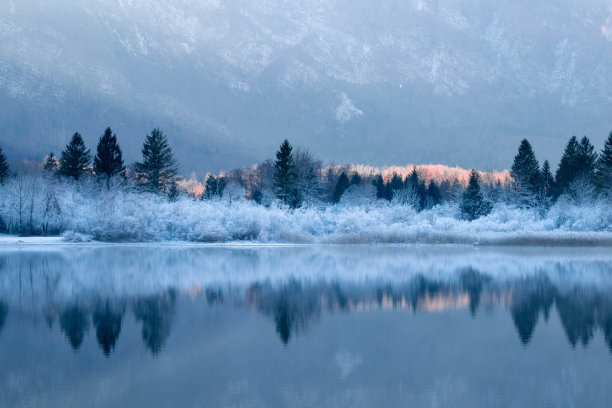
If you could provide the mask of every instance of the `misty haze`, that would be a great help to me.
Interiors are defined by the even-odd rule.
[[[0,408],[161,407],[608,407],[612,398],[612,51],[612,3],[608,0],[547,2],[414,0],[4,0],[0,2]]]

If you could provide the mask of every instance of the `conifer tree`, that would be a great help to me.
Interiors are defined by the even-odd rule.
[[[572,135],[566,146],[555,175],[555,182],[554,199],[558,198],[567,188],[574,178],[576,174],[576,157],[578,149],[578,141],[576,137]]]
[[[287,139],[285,139],[276,154],[276,160],[274,168],[273,181],[273,190],[276,197],[282,202],[292,208],[296,208],[300,206],[302,201],[298,185],[297,174],[292,152],[292,148]]]
[[[335,187],[335,189],[333,195],[333,203],[339,203],[340,200],[342,196],[346,190],[349,186],[349,180],[345,172],[342,172]]]
[[[429,204],[430,205],[427,206],[432,207],[441,203],[442,200],[441,193],[440,189],[434,180],[431,180],[427,189],[427,195],[428,199],[427,200]]]
[[[539,164],[537,160],[530,144],[525,138],[521,142],[518,152],[515,157],[510,173],[513,180],[513,190],[520,206],[531,207],[535,205],[540,188],[540,171]]]
[[[117,142],[116,135],[112,133],[110,127],[107,127],[104,133],[100,138],[97,147],[97,153],[93,161],[93,171],[96,176],[106,178],[107,186],[111,178],[117,175],[121,175],[124,176],[125,169],[121,150]]]
[[[601,193],[608,195],[612,192],[612,132],[611,130],[597,162],[596,176],[597,186]]]
[[[544,205],[545,209],[549,207],[552,200],[555,188],[555,180],[550,169],[550,165],[547,160],[544,160],[544,164],[542,164],[542,169],[540,177],[540,194],[539,199],[540,203]]]
[[[379,174],[374,177],[374,179],[372,183],[374,186],[376,190],[376,195],[377,199],[381,199],[386,198],[385,184],[384,182],[381,174]]]
[[[585,135],[580,141],[578,147],[576,157],[576,174],[586,178],[589,182],[595,182],[595,174],[597,162],[597,154],[594,150],[594,147]]]
[[[53,152],[50,152],[48,156],[45,159],[43,163],[43,170],[46,172],[51,173],[55,173],[57,170],[59,166],[57,158],[55,157]]]
[[[202,194],[202,199],[211,199],[214,197],[222,197],[226,184],[226,179],[223,177],[215,177],[211,174],[209,174],[206,179],[205,184],[205,190],[203,196]]]
[[[88,172],[88,168],[91,160],[90,150],[86,148],[85,144],[80,134],[78,132],[73,135],[71,140],[62,153],[60,157],[60,167],[58,171],[60,175],[73,178],[77,180],[82,176]]]
[[[139,184],[146,189],[153,192],[168,192],[177,175],[178,167],[171,148],[168,143],[167,138],[159,128],[155,128],[145,139],[142,150],[143,161],[135,164],[136,178]]]
[[[5,155],[4,155],[2,147],[0,145],[0,184],[2,184],[8,179],[9,175],[9,166]]]
[[[464,191],[460,207],[462,218],[467,220],[472,221],[482,216],[488,215],[492,209],[492,203],[484,199],[480,186],[480,174],[473,168],[470,173],[468,188]]]

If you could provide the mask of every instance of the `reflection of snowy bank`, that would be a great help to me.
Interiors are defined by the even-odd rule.
[[[608,345],[612,349],[612,252],[604,249],[508,248],[503,249],[452,247],[361,247],[209,248],[123,247],[107,247],[57,248],[51,251],[17,250],[0,252],[0,327],[9,313],[16,313],[24,320],[46,321],[51,328],[56,320],[73,348],[77,349],[93,323],[102,351],[108,355],[115,346],[125,314],[129,312],[142,324],[142,339],[153,354],[159,353],[171,331],[174,318],[184,307],[220,306],[255,310],[273,321],[280,340],[286,344],[316,323],[324,314],[341,312],[352,313],[380,310],[389,310],[414,314],[463,310],[476,317],[484,310],[501,307],[510,313],[519,339],[524,344],[529,343],[539,321],[547,321],[553,312],[557,314],[571,345],[588,344],[599,331]],[[341,364],[350,365],[346,356],[339,356]]]
[[[56,298],[97,295],[104,296],[129,296],[154,293],[172,287],[180,291],[191,291],[208,287],[243,289],[255,282],[266,282],[274,287],[291,281],[364,285],[383,283],[400,284],[421,276],[450,282],[466,270],[475,270],[499,281],[503,281],[542,274],[559,286],[570,286],[576,284],[612,287],[612,249],[569,247],[565,248],[489,247],[476,248],[469,246],[304,246],[252,247],[212,247],[161,245],[86,245],[73,246],[28,246],[17,248],[10,246],[0,247],[0,297],[7,299],[23,298],[24,294],[39,296],[47,295],[51,289]],[[21,294],[17,289],[27,284],[33,286]]]

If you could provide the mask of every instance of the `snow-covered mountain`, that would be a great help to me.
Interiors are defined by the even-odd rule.
[[[116,131],[129,161],[137,159],[141,142],[148,131],[158,125],[168,133],[186,173],[245,165],[271,156],[285,136],[328,160],[376,164],[437,163],[496,170],[508,166],[522,136],[531,139],[539,158],[557,162],[565,140],[573,134],[590,136],[598,145],[612,128],[612,4],[607,0],[567,0],[552,2],[509,1],[391,0],[5,0],[0,3],[0,141],[11,158],[39,158],[53,149],[57,154],[75,130],[81,132],[91,147],[108,124]]]

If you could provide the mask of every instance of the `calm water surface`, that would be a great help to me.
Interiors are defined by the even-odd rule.
[[[225,247],[112,246],[106,247],[0,248],[0,407],[612,407],[612,250],[576,248],[542,249],[432,247]]]

